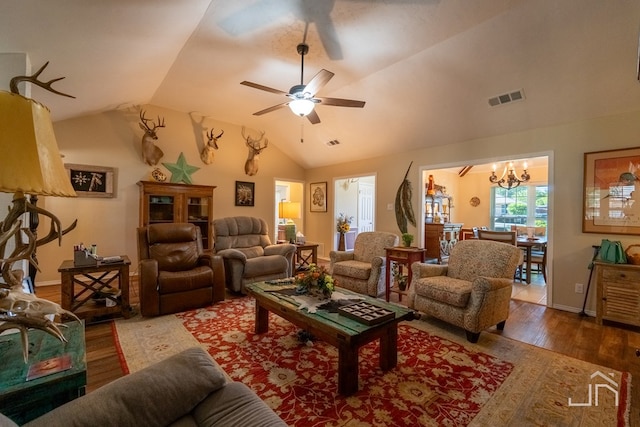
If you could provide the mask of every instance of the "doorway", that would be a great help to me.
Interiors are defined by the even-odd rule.
[[[373,231],[375,228],[375,207],[376,179],[375,175],[363,175],[337,179],[334,182],[334,223],[336,222],[339,215],[343,214],[347,217],[353,217],[350,230],[345,236],[345,246],[346,250],[353,250],[355,239],[358,233],[366,231]],[[333,244],[334,249],[337,249],[338,245],[339,234],[336,229]]]
[[[298,232],[303,233],[304,191],[304,184],[301,182],[293,181],[275,180],[275,193],[274,214],[275,222],[272,235],[273,242],[283,241],[287,241],[286,230],[286,225],[295,224],[294,233]],[[294,213],[283,213],[281,209],[281,202],[293,202],[297,207]],[[289,209],[287,212],[291,212]]]
[[[451,198],[451,204],[447,212],[447,222],[461,224],[460,240],[463,236],[468,236],[473,227],[485,227],[496,230],[511,230],[512,227],[524,226],[544,228],[547,241],[547,281],[545,282],[541,271],[532,272],[530,284],[514,282],[512,298],[543,305],[552,305],[552,245],[553,238],[551,218],[546,212],[552,212],[553,180],[552,169],[553,153],[544,153],[524,158],[486,159],[473,164],[455,164],[421,167],[422,188],[426,190],[431,174],[438,189]],[[499,178],[504,168],[513,162],[516,176],[520,177],[523,171],[525,161],[530,180],[508,191],[509,195],[504,196],[504,190],[488,180],[494,170]],[[423,190],[422,201],[422,215],[426,220],[431,213],[425,203],[427,198]],[[423,224],[420,242],[424,244],[427,225]]]

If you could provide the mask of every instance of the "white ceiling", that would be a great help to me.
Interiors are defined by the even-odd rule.
[[[0,1],[0,52],[27,52],[34,70],[47,61],[52,61],[42,78],[65,77],[53,87],[76,96],[75,100],[33,90],[33,97],[49,106],[56,121],[133,104],[150,104],[185,112],[197,112],[210,118],[266,131],[267,138],[306,168],[399,152],[640,109],[640,85],[637,79],[640,2],[627,0],[166,0],[32,0],[10,1]],[[305,60],[305,84],[323,67],[336,75],[317,95],[367,101],[363,109],[317,105],[321,123],[314,126],[284,108],[257,118],[252,113],[287,100],[283,96],[239,85],[244,79],[285,91],[300,81],[300,59],[295,46],[305,38],[311,49]],[[526,101],[490,108],[487,98],[523,88]],[[336,139],[342,143],[330,149],[325,142]],[[304,122],[304,143],[299,142]]]

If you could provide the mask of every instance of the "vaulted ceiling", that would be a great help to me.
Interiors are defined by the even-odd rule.
[[[78,97],[74,100],[34,90],[33,97],[49,106],[56,121],[134,104],[150,104],[185,112],[196,112],[214,120],[242,125],[266,132],[268,139],[306,168],[377,156],[640,109],[640,85],[638,81],[638,31],[640,27],[640,2],[627,0],[136,0],[85,1],[20,0],[0,2],[0,53],[27,52],[34,70],[47,61],[51,61],[44,78],[67,76],[54,87]],[[361,100],[367,102],[363,109],[316,105],[321,123],[314,125],[283,108],[258,117],[251,113],[288,100],[284,96],[240,85],[243,79],[285,91],[300,82],[300,59],[295,46],[304,40],[311,48],[305,59],[305,84],[322,68],[336,74],[319,92],[320,96]],[[525,100],[490,107],[489,98],[522,89]],[[339,146],[328,147],[330,140],[339,140]]]

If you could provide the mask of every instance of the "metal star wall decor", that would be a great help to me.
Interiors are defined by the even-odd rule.
[[[201,168],[193,166],[188,165],[183,153],[181,153],[178,158],[177,163],[161,163],[172,173],[170,181],[172,183],[176,183],[183,182],[187,184],[192,184],[191,175],[195,172]]]

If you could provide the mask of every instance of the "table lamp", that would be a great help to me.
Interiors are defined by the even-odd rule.
[[[301,214],[301,206],[299,202],[289,202],[281,201],[279,205],[279,218],[286,218],[285,233],[285,238],[291,243],[296,243],[296,225],[292,219],[299,219]]]
[[[37,247],[56,239],[60,242],[63,235],[75,228],[76,222],[62,231],[60,220],[53,214],[32,204],[25,195],[76,196],[61,159],[54,133],[49,110],[43,105],[18,93],[17,85],[19,81],[28,81],[55,93],[68,96],[52,89],[50,84],[61,79],[39,82],[37,78],[48,63],[32,76],[17,76],[10,81],[11,92],[0,91],[0,179],[0,192],[14,193],[12,205],[4,221],[0,223],[0,266],[4,283],[0,283],[0,313],[4,322],[0,327],[0,332],[9,329],[19,329],[25,338],[28,327],[41,329],[65,341],[64,337],[55,323],[49,320],[45,315],[66,314],[75,317],[72,313],[62,310],[59,305],[23,292],[22,287],[23,271],[11,269],[16,261],[27,260],[36,266],[35,253]],[[52,220],[49,234],[39,239],[31,229],[22,226],[21,216],[26,213],[45,215]],[[7,255],[7,244],[13,238],[16,247]],[[27,243],[23,242],[23,236],[27,237]]]

